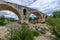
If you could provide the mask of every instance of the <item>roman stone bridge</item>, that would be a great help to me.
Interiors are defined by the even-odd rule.
[[[31,13],[36,15],[38,18],[38,22],[40,23],[45,21],[46,15],[35,9],[30,8],[20,5],[8,2],[4,1],[0,1],[0,11],[3,10],[8,10],[13,12],[18,16],[19,20],[19,22],[24,23],[22,22],[27,22],[28,24],[29,20],[29,16]]]

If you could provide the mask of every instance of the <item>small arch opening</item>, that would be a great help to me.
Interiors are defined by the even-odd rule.
[[[23,15],[26,15],[26,11],[27,13],[26,9],[23,9]]]

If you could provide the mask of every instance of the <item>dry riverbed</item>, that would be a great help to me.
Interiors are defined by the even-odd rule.
[[[9,34],[9,28],[12,27],[20,27],[21,25],[17,23],[11,23],[13,24],[8,24],[5,26],[0,26],[0,38],[3,38],[1,39],[5,40],[5,34],[6,36],[8,32]],[[43,35],[41,35],[37,37],[33,37],[36,39],[34,40],[50,40],[50,39]],[[47,26],[45,24],[41,26]],[[48,34],[47,32],[46,36]]]

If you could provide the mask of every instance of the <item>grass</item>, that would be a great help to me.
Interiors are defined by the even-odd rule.
[[[32,31],[34,36],[39,36],[40,32],[39,34],[39,31],[35,30],[33,31]]]
[[[29,28],[27,24],[25,23],[20,24],[23,25],[21,27],[17,29],[12,29],[11,27],[10,36],[8,39],[11,40],[34,40],[34,36],[32,32]]]
[[[48,24],[52,26],[51,28],[52,34],[56,36],[55,40],[59,40],[60,38],[60,18],[56,18],[50,17],[46,20]]]

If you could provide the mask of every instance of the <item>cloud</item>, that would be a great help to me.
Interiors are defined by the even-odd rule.
[[[33,14],[32,14],[28,17],[33,17],[31,16],[35,17],[37,17]]]
[[[23,6],[28,5],[36,1],[37,0],[3,0],[6,1],[17,4],[21,5],[25,5]]]
[[[10,11],[6,10],[2,10],[4,11],[0,11],[0,15],[3,15],[7,18],[13,18],[18,19],[18,16],[14,13]]]
[[[38,10],[46,14],[47,14],[51,15],[49,14],[53,12],[53,11],[60,10],[60,0],[46,0],[48,1],[44,0],[37,0],[36,2],[30,5],[27,6]]]
[[[7,1],[21,5],[23,5],[27,7],[29,7],[33,9],[35,9],[47,14],[51,12],[52,13],[54,11],[59,10],[60,10],[60,0],[4,0]],[[52,11],[51,11],[51,10],[52,10]]]
[[[33,3],[37,0],[19,0],[19,3],[20,1],[22,5],[28,5]]]

